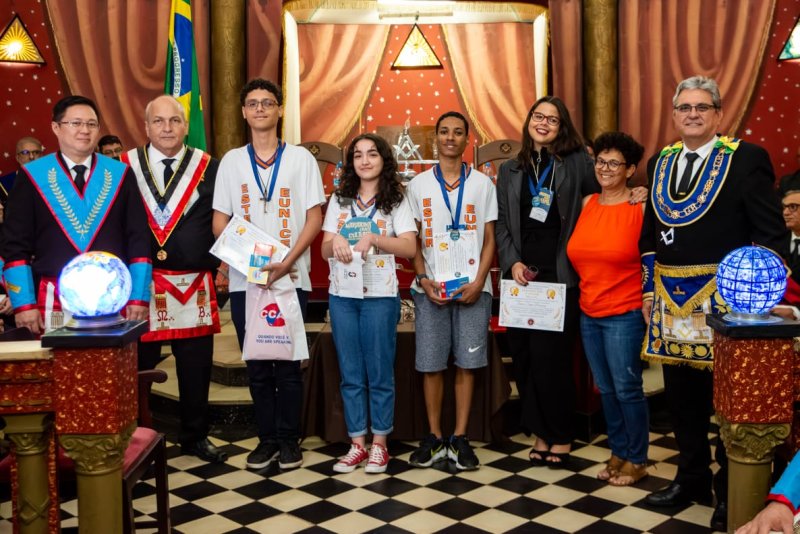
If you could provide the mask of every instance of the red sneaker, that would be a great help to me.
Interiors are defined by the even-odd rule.
[[[386,448],[379,444],[373,443],[370,449],[369,459],[365,469],[366,473],[382,473],[386,471],[390,457]]]
[[[352,443],[350,448],[347,454],[339,459],[339,460],[333,467],[333,471],[340,473],[348,473],[353,471],[362,463],[367,460],[369,456],[366,450],[356,443]]]

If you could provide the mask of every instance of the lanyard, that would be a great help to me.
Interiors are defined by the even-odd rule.
[[[440,186],[444,201],[451,215],[452,223],[450,229],[456,230],[465,226],[459,225],[461,213],[465,183],[471,171],[467,173],[467,167],[466,163],[462,163],[459,182],[457,203],[455,213],[453,214],[445,181],[441,171],[440,165],[437,163],[433,169],[434,175]]]
[[[528,183],[531,194],[534,199],[539,196],[541,189],[544,188],[549,174],[553,166],[553,160],[551,159],[550,163],[546,166],[542,173],[541,177],[537,177],[536,183],[535,184],[532,175],[528,175]]]
[[[372,211],[367,215],[369,219],[374,220],[374,217],[378,209],[377,202],[375,202]],[[358,201],[354,200],[350,205],[350,209],[352,218],[357,218],[358,216],[355,211],[354,206]],[[367,212],[363,212],[360,216],[364,216]]]
[[[247,149],[250,159],[252,170],[259,189],[265,197],[265,205],[270,202],[276,185],[278,173],[282,157],[283,151],[286,145],[279,140],[275,159],[271,170],[269,187],[267,192],[267,187],[262,184],[256,161],[256,156],[252,144],[247,144]]]

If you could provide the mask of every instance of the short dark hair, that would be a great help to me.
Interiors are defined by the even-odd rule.
[[[102,148],[104,146],[109,145],[118,144],[122,145],[120,138],[114,135],[109,134],[109,135],[102,136],[98,142],[98,148]]]
[[[71,95],[63,98],[57,102],[53,108],[52,115],[52,122],[60,122],[63,118],[68,108],[78,105],[85,105],[90,107],[95,113],[99,121],[100,115],[97,107],[94,101],[86,97],[78,95]]]
[[[281,88],[273,82],[262,78],[255,78],[246,83],[240,92],[240,102],[241,106],[244,106],[247,95],[254,90],[265,90],[273,94],[277,101],[279,106],[283,104],[283,96]]]
[[[435,127],[435,132],[438,133],[439,127],[441,122],[445,119],[449,117],[454,117],[460,119],[464,123],[465,133],[467,135],[469,135],[469,124],[467,120],[464,115],[459,112],[455,111],[448,111],[440,116],[437,121]]]
[[[619,151],[625,159],[626,166],[638,165],[641,160],[644,153],[644,147],[628,134],[623,132],[614,131],[602,133],[594,141],[595,156],[599,155],[603,151],[615,149]]]

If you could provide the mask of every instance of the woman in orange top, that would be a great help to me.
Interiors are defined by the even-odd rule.
[[[640,352],[645,329],[642,313],[641,272],[638,241],[643,219],[644,204],[632,205],[628,202],[630,191],[626,184],[643,155],[643,147],[628,135],[618,131],[601,134],[594,142],[596,176],[602,191],[585,197],[581,214],[567,247],[567,254],[579,276],[581,318],[580,323],[585,352],[600,392],[607,425],[608,440],[612,455],[605,467],[597,476],[613,485],[621,486],[633,484],[647,475],[646,467],[648,440],[648,407],[643,392]]]

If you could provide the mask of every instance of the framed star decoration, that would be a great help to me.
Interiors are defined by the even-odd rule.
[[[45,61],[36,45],[21,20],[19,15],[15,15],[11,22],[9,23],[0,35],[0,61],[5,62],[39,64],[44,64]]]

